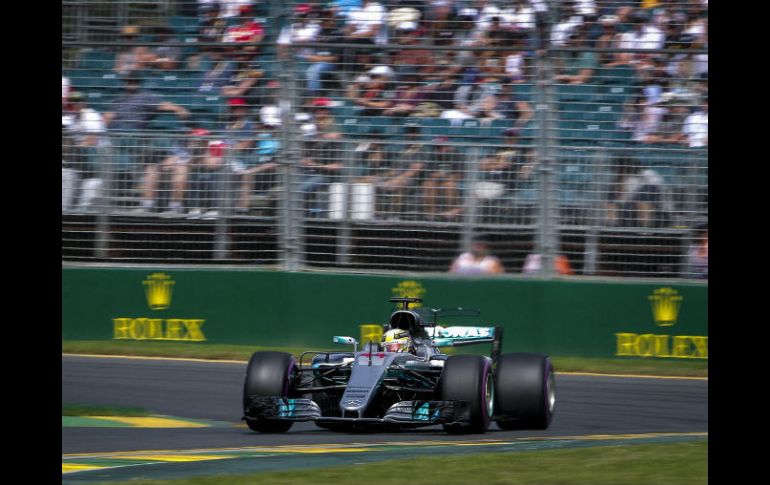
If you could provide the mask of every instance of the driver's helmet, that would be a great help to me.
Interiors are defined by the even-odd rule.
[[[388,331],[383,335],[382,346],[385,351],[390,352],[414,352],[414,342],[407,330],[393,329]]]

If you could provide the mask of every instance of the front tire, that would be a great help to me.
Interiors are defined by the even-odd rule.
[[[496,406],[497,414],[503,418],[496,421],[498,425],[503,430],[538,429],[545,429],[549,426],[553,416],[555,405],[555,379],[553,366],[549,357],[543,354],[529,353],[513,353],[500,356],[496,372]]]
[[[491,369],[491,361],[485,357],[473,355],[455,355],[448,358],[445,363],[441,379],[441,395],[443,400],[461,400],[470,402],[470,424],[466,425],[452,424],[443,425],[444,429],[451,433],[485,433],[491,421],[491,417],[494,413],[494,384]]]
[[[248,365],[243,394],[244,415],[253,397],[264,396],[272,396],[289,397],[291,392],[291,381],[296,365],[296,361],[292,355],[284,352],[265,351],[253,353]],[[247,419],[246,423],[251,430],[264,433],[282,433],[288,431],[293,425],[292,421],[268,419],[261,419],[255,420]]]

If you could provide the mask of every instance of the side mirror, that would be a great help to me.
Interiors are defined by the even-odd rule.
[[[338,344],[345,344],[354,346],[354,353],[357,352],[357,347],[359,343],[355,338],[347,336],[333,336],[332,342]]]

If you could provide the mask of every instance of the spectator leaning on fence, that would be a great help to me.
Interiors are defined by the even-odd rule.
[[[453,262],[449,269],[451,273],[469,275],[500,274],[505,272],[503,265],[498,258],[489,254],[488,245],[482,239],[476,239],[471,243],[470,250],[459,255]]]

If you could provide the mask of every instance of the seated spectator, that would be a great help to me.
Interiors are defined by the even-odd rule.
[[[157,31],[155,42],[160,44],[151,48],[147,55],[147,61],[148,65],[156,69],[166,71],[171,71],[176,70],[178,65],[181,60],[181,49],[175,43],[172,30],[165,26],[159,28]]]
[[[250,114],[249,106],[244,98],[232,98],[227,101],[229,109],[228,118],[223,136],[224,142],[227,149],[230,160],[236,165],[245,165],[247,160],[252,154],[254,147],[254,139],[256,135],[256,124]]]
[[[188,203],[190,207],[188,219],[214,220],[220,216],[220,209],[223,205],[223,192],[220,187],[222,178],[226,149],[226,143],[221,140],[214,140],[205,138],[210,134],[205,130],[195,130],[190,153],[190,187]]]
[[[708,224],[702,224],[695,228],[694,235],[694,243],[690,248],[688,252],[686,276],[697,279],[708,279]]]
[[[362,142],[355,149],[357,155],[356,168],[354,183],[373,185],[375,192],[375,212],[379,218],[388,219],[398,219],[402,213],[401,208],[408,188],[406,182],[417,175],[417,171],[404,174],[408,171],[398,153],[387,150],[382,140],[382,132],[374,128],[369,134],[373,141]]]
[[[665,208],[663,180],[659,174],[651,169],[645,169],[628,159],[621,159],[618,164],[614,184],[608,195],[607,212],[607,222],[609,226],[632,227],[661,227],[665,222]]]
[[[135,209],[135,212],[153,211],[157,206],[159,193],[158,189],[162,179],[168,177],[171,189],[167,209],[162,215],[172,217],[182,215],[183,205],[188,177],[188,164],[190,160],[190,152],[177,139],[167,141],[169,146],[156,150],[159,152],[147,157],[144,178],[142,184],[142,199],[139,207]]]
[[[212,62],[211,68],[204,73],[200,84],[197,89],[200,94],[207,95],[217,95],[221,94],[221,90],[230,82],[234,74],[236,67],[235,62],[227,57],[229,47],[222,46],[221,47],[211,48],[209,52],[209,56]]]
[[[383,111],[393,106],[391,94],[387,89],[387,84],[391,70],[385,66],[377,66],[370,70],[368,75],[362,75],[355,79],[348,88],[347,92],[347,96],[358,109],[358,114],[362,116],[378,116],[383,114]]]
[[[560,14],[559,21],[555,24],[551,30],[550,38],[551,42],[554,47],[561,47],[565,46],[573,30],[581,26],[583,22],[583,18],[573,3],[565,3],[560,10]]]
[[[283,27],[278,35],[277,44],[279,56],[286,59],[290,52],[300,58],[305,57],[310,49],[305,48],[289,50],[285,47],[294,43],[305,43],[318,42],[318,38],[321,31],[321,23],[317,17],[319,13],[315,11],[314,6],[307,3],[295,5],[293,18],[297,21]]]
[[[638,95],[625,104],[623,118],[617,123],[620,128],[631,132],[633,141],[645,143],[653,143],[657,141],[656,133],[660,132],[660,125],[664,115],[668,110],[657,102],[647,102],[643,95]]]
[[[429,220],[450,221],[458,221],[463,208],[461,202],[459,185],[462,178],[463,165],[461,156],[453,146],[449,145],[447,137],[437,137],[433,142],[434,149],[427,165],[425,177],[422,187],[425,213]]]
[[[653,24],[648,22],[648,15],[642,10],[637,10],[630,16],[631,30],[621,33],[618,39],[617,48],[622,49],[643,49],[654,50],[663,48],[665,41],[665,34],[660,28]],[[629,52],[619,53],[616,63],[621,64],[627,64],[631,65],[640,59],[644,58],[644,55]]]
[[[421,138],[421,130],[419,125],[413,124],[408,124],[405,129],[405,133],[401,140],[407,143],[406,145],[400,144],[393,147],[394,152],[390,154],[393,170],[392,177],[384,181],[379,188],[379,192],[385,201],[384,212],[392,218],[403,219],[407,212],[416,210],[419,183],[423,180],[425,172],[427,152]]]
[[[236,212],[245,214],[252,208],[264,207],[270,196],[270,192],[276,187],[279,167],[277,157],[279,153],[280,143],[276,129],[276,125],[264,124],[258,130],[256,151],[253,155],[244,160],[243,165],[235,164],[234,171],[240,181],[240,186]]]
[[[708,97],[706,97],[701,107],[688,116],[685,121],[683,131],[687,139],[688,144],[690,148],[699,148],[708,146]]]
[[[238,47],[239,51],[253,55],[256,55],[259,51],[259,46],[254,44],[261,43],[264,38],[265,32],[264,27],[251,16],[252,5],[239,6],[239,23],[226,29],[222,38],[222,42],[228,44],[232,43],[243,44]]]
[[[293,51],[298,58],[309,63],[306,73],[308,96],[312,97],[321,96],[324,86],[324,79],[331,76],[339,70],[343,55],[343,49],[335,47],[333,44],[343,42],[343,34],[338,20],[333,14],[331,10],[320,10],[320,23],[317,33],[313,34],[312,30],[305,31],[301,30],[297,33],[292,32],[284,41],[288,44],[301,41],[306,42],[305,38],[314,34],[313,40],[322,44],[332,44],[317,49],[307,48]]]
[[[259,100],[257,94],[258,83],[263,77],[264,73],[259,64],[251,54],[236,50],[233,57],[234,61],[233,68],[230,72],[230,77],[224,84],[221,91],[222,95],[229,98],[241,98],[245,100],[248,105],[252,106],[257,104]]]
[[[103,182],[99,167],[102,156],[97,150],[105,145],[105,140],[102,136],[106,131],[102,117],[99,113],[88,107],[84,95],[78,92],[72,92],[69,97],[68,111],[63,117],[63,136],[62,145],[63,155],[62,178],[62,210],[66,211],[76,206],[80,210],[88,210],[93,208],[101,195]]]
[[[526,257],[522,270],[522,274],[532,275],[539,274],[542,269],[542,255],[533,253]],[[553,268],[555,273],[561,275],[570,275],[574,274],[567,257],[563,254],[559,254],[554,257]]]
[[[387,29],[385,23],[387,15],[386,9],[378,2],[371,0],[363,0],[361,7],[353,7],[349,11],[343,31],[346,43],[351,43],[368,45],[383,44],[387,42]],[[344,65],[353,67],[352,71],[360,71],[362,67],[371,62],[371,51],[367,49],[347,49],[344,58]]]
[[[472,275],[501,274],[505,272],[503,265],[498,258],[489,254],[488,246],[483,240],[476,238],[471,244],[469,251],[461,254],[453,261],[449,271],[456,274]]]
[[[498,97],[499,106],[499,110],[506,119],[513,121],[513,128],[520,130],[524,129],[535,114],[529,103],[514,91],[515,84],[505,83],[502,86],[502,91]]]
[[[417,76],[405,76],[402,81],[395,90],[392,100],[392,105],[381,112],[386,116],[412,116],[422,102],[424,102],[426,97],[423,91],[423,84],[419,82]]]
[[[343,152],[339,140],[339,132],[327,131],[319,134],[318,129],[315,124],[309,123],[302,126],[302,130],[304,138],[302,156],[299,163],[300,167],[301,178],[299,190],[303,197],[308,216],[327,212],[328,206],[328,201],[324,200],[324,195],[330,184],[340,180],[343,169],[342,158]]]
[[[198,39],[202,44],[208,44],[221,42],[227,27],[227,21],[221,15],[221,10],[218,2],[211,2],[201,6],[201,15]],[[214,46],[208,45],[203,45],[200,50],[205,53],[210,53],[217,50]]]
[[[520,132],[515,128],[510,128],[505,131],[505,146],[486,156],[479,161],[479,168],[478,181],[473,184],[472,189],[473,196],[480,200],[482,206],[498,206],[497,200],[513,194],[518,188],[519,177],[525,166],[529,164],[532,157],[531,151],[520,146],[518,138]]]
[[[595,44],[596,49],[610,49],[614,47],[619,36],[618,27],[618,18],[614,15],[605,15],[599,18],[599,22],[602,30]],[[610,67],[621,64],[614,61],[620,61],[615,52],[601,51],[598,54],[598,64],[603,67]]]
[[[573,51],[567,53],[562,57],[557,58],[558,73],[553,79],[557,82],[568,84],[589,84],[598,67],[597,54],[591,51]],[[580,48],[586,46],[585,30],[581,28],[576,28],[570,35],[569,40],[564,44],[568,47]]]
[[[153,59],[147,46],[138,45],[137,40],[140,30],[139,26],[133,25],[128,25],[123,27],[121,31],[122,45],[117,55],[113,70],[120,76],[127,76],[132,73],[140,71]]]

